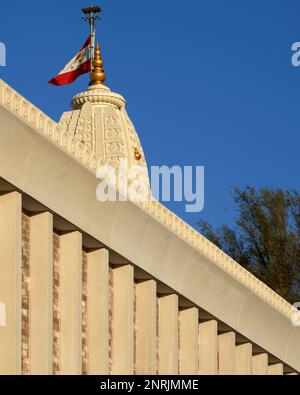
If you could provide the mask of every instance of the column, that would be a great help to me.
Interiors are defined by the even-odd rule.
[[[108,355],[109,351],[108,346],[108,300],[109,278],[109,251],[105,249],[101,249],[87,254],[87,292],[88,324],[87,326],[88,334],[87,342],[88,346],[88,373],[91,375],[104,375],[108,374]]]
[[[235,370],[237,375],[251,375],[252,373],[252,344],[250,343],[247,343],[236,346],[235,355]]]
[[[220,375],[235,375],[235,347],[236,337],[234,332],[229,332],[227,333],[223,333],[218,336],[218,350],[219,372]]]
[[[111,370],[111,374],[128,375],[133,374],[134,366],[134,362],[133,358],[134,352],[134,324],[133,320],[134,312],[134,268],[130,265],[125,265],[123,266],[115,267],[112,271],[113,294],[112,309],[112,323],[111,334],[112,348],[111,355],[112,361]]]
[[[29,328],[30,332],[30,347],[31,374],[37,375],[44,374],[53,374],[53,218],[49,211],[41,214],[30,217],[30,320]]]
[[[22,201],[21,195],[17,192],[13,192],[8,194],[0,196],[0,292],[0,303],[2,303],[6,313],[5,326],[0,326],[0,374],[21,374],[21,283],[22,261],[21,251],[22,245],[21,239],[22,235],[21,231]]]
[[[181,375],[198,375],[199,370],[198,361],[199,354],[198,345],[198,337],[199,317],[199,313],[197,308],[188,308],[180,311],[179,316],[179,371]]]
[[[268,368],[268,375],[283,375],[283,364],[281,363],[276,363],[278,364],[269,365]]]
[[[260,354],[259,354],[252,357],[252,374],[255,375],[267,375],[268,373],[268,354],[264,353]]]
[[[199,328],[199,373],[203,375],[215,375],[218,373],[217,368],[217,353],[218,339],[217,335],[218,331],[217,323],[216,319],[200,323]]]
[[[161,375],[178,375],[178,296],[174,294],[170,295],[164,296],[158,298],[158,373]]]
[[[81,233],[77,231],[60,236],[60,271],[61,278],[60,282],[61,304],[61,374],[82,374],[82,237]]]
[[[139,375],[156,375],[156,332],[157,314],[156,291],[156,281],[152,280],[147,280],[136,284],[136,373]]]

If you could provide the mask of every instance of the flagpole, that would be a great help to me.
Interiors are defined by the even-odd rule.
[[[90,28],[90,35],[91,39],[90,50],[90,59],[91,65],[90,76],[92,76],[92,65],[94,57],[95,45],[95,30],[96,20],[99,20],[100,18],[97,14],[101,13],[101,9],[99,6],[95,6],[91,5],[91,6],[87,8],[83,8],[82,11],[85,15],[82,19],[89,22]]]
[[[93,24],[92,20],[91,18],[90,29],[91,40],[90,51],[90,59],[91,65],[90,76],[92,73],[92,66],[94,57],[94,53],[95,37],[94,22]],[[91,13],[91,17],[92,19],[92,15]]]

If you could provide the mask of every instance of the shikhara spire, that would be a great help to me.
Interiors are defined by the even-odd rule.
[[[149,185],[149,177],[144,152],[138,135],[126,111],[126,100],[120,94],[112,92],[108,86],[104,85],[106,78],[106,74],[103,67],[104,63],[102,59],[99,43],[95,42],[95,28],[96,13],[100,13],[100,8],[91,6],[83,11],[85,15],[84,20],[88,21],[91,27],[89,52],[90,72],[89,86],[85,91],[78,94],[71,101],[72,111],[64,112],[59,123],[64,134],[72,136],[80,142],[84,148],[94,153],[98,161],[103,167],[110,166],[115,169],[117,174],[133,169],[138,170],[138,177],[144,177],[145,184]],[[91,48],[94,48],[92,58],[91,56]]]

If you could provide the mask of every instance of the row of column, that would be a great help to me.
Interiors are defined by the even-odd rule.
[[[110,271],[108,250],[102,249],[87,253],[87,302],[88,374],[95,374],[262,374],[283,374],[283,364],[268,365],[268,354],[253,355],[251,343],[237,345],[235,332],[219,333],[217,320],[201,321],[197,307],[179,309],[178,294],[157,296],[157,285],[155,279],[135,282],[133,265],[113,266]],[[21,231],[22,199],[18,191],[0,196],[0,302],[6,307],[6,326],[0,327],[0,374],[21,374],[21,276],[22,264]],[[30,349],[30,374],[53,374],[53,215],[47,212],[30,217],[30,323],[29,327]],[[82,374],[82,234],[76,231],[59,236],[60,271],[59,275],[60,303],[60,374]],[[109,293],[109,283],[114,288]]]
[[[218,324],[216,320],[203,321],[199,323],[199,313],[197,308],[178,309],[178,296],[174,294],[158,297],[158,361],[153,350],[155,346],[155,328],[153,328],[156,317],[153,300],[156,296],[154,289],[155,285],[153,281],[147,281],[139,285],[143,290],[143,304],[143,308],[149,308],[137,317],[137,336],[140,340],[141,348],[137,342],[137,374],[150,374],[156,372],[160,374],[207,375],[231,375],[235,374],[248,375],[252,374],[259,375],[283,375],[283,364],[280,363],[268,366],[268,355],[264,353],[253,356],[251,343],[236,345],[236,337],[234,332],[218,334]],[[144,318],[148,316],[148,322]],[[152,323],[149,320],[152,315]],[[139,324],[143,328],[141,332]],[[149,328],[147,333],[145,327]],[[157,361],[157,372],[155,369]]]

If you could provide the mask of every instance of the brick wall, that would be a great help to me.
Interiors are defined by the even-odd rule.
[[[59,236],[54,233],[53,236],[53,371],[54,375],[60,374],[60,243]]]
[[[88,373],[88,343],[87,345],[88,340],[87,335],[88,335],[87,326],[87,319],[88,321],[87,312],[87,302],[88,304],[87,295],[87,254],[83,251],[82,258],[82,371],[83,375],[87,375]]]
[[[26,375],[30,374],[30,346],[29,329],[30,319],[29,321],[30,313],[30,258],[29,254],[30,232],[30,221],[28,216],[23,213],[22,216],[22,346],[22,374]]]

